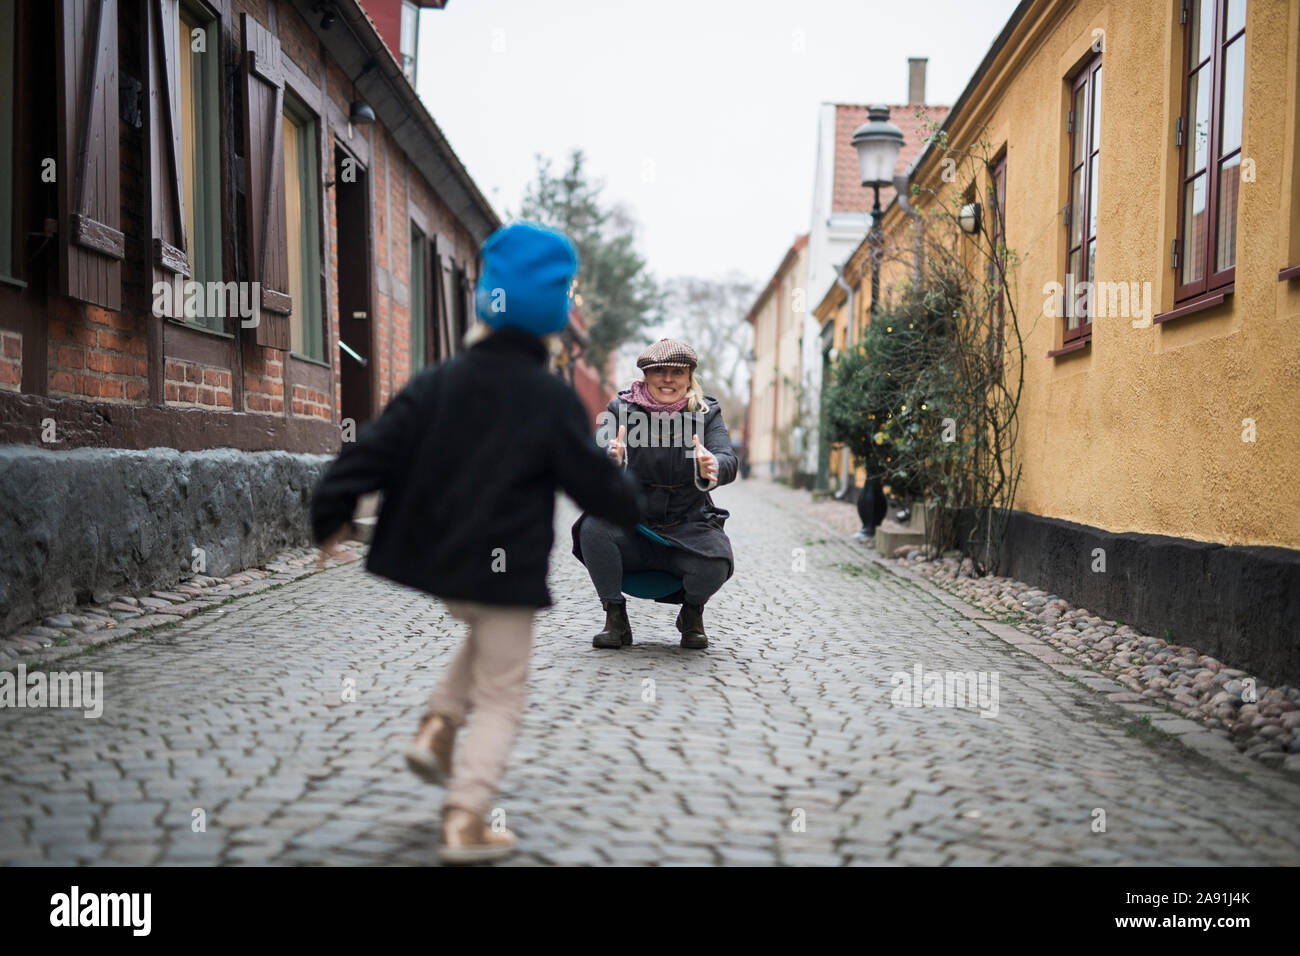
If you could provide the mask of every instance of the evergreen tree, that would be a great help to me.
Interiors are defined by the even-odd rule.
[[[640,338],[647,326],[660,319],[662,296],[635,247],[636,222],[629,212],[618,206],[606,207],[601,200],[602,184],[588,180],[582,150],[573,150],[567,168],[559,175],[553,174],[551,161],[538,154],[536,179],[529,185],[518,216],[565,232],[577,246],[580,262],[577,284],[583,317],[588,329],[587,361],[603,374],[609,356],[622,344]]]

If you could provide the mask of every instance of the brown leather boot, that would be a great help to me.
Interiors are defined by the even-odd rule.
[[[430,712],[424,715],[415,738],[405,754],[407,765],[419,778],[436,785],[445,785],[451,775],[456,725],[442,715]]]
[[[507,829],[495,831],[485,825],[481,816],[474,812],[457,806],[449,805],[444,807],[442,825],[442,839],[439,849],[439,861],[445,864],[468,864],[498,861],[507,858],[515,852],[517,842],[514,833]]]
[[[605,628],[593,637],[593,647],[597,648],[616,649],[634,643],[624,601],[607,601],[602,603],[606,613]]]
[[[708,640],[704,631],[703,618],[703,606],[684,602],[677,618],[676,625],[681,634],[680,647],[687,649],[705,649],[708,645]]]

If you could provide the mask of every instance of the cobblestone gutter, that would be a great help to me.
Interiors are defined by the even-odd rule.
[[[1202,653],[1197,648],[1171,643],[1163,637],[1144,634],[1122,622],[1105,619],[1025,582],[999,576],[973,577],[968,561],[960,565],[954,555],[931,560],[918,548],[905,548],[899,556],[878,559],[897,572],[923,580],[962,600],[965,607],[1004,629],[1003,636],[1021,644],[1024,639],[1007,635],[1032,635],[1057,652],[1057,656],[1114,680],[1095,684],[1117,702],[1157,704],[1211,731],[1242,753],[1300,777],[1300,688],[1288,685],[1270,686],[1254,675]],[[803,505],[810,514],[847,536],[860,526],[855,509],[839,501],[823,500]]]

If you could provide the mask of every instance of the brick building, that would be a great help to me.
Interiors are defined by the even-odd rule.
[[[211,573],[230,573],[304,537],[304,507],[318,471],[352,426],[371,418],[417,369],[455,353],[472,317],[478,246],[500,222],[414,91],[414,36],[419,4],[389,0],[0,0],[0,271],[0,534],[14,559],[0,576],[0,627],[114,589],[156,586],[190,571],[197,550]]]

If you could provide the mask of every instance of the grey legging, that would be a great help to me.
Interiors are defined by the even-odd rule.
[[[588,515],[583,521],[580,532],[580,542],[584,562],[602,602],[623,601],[622,582],[624,572],[656,570],[668,572],[682,578],[685,598],[688,603],[702,605],[721,588],[728,576],[729,562],[724,558],[701,557],[677,548],[663,546],[636,532],[626,532],[614,525]]]

